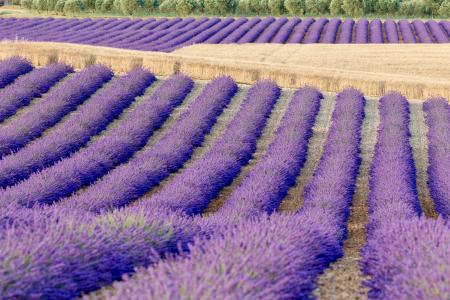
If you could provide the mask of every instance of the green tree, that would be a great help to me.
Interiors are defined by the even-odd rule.
[[[330,4],[331,0],[305,0],[306,12],[310,14],[317,15],[325,14],[329,12],[328,11]]]
[[[425,4],[422,0],[404,0],[400,5],[400,13],[404,15],[413,16],[425,16],[429,14],[429,10]]]
[[[52,11],[55,10],[55,5],[56,7],[57,0],[47,0],[47,9],[48,11]]]
[[[362,0],[343,0],[343,3],[342,8],[345,14],[348,15],[356,17],[361,16],[364,14],[364,1]]]
[[[444,0],[441,4],[439,9],[438,12],[438,13],[440,17],[450,17],[450,0]]]
[[[285,0],[284,5],[287,10],[290,14],[297,15],[304,15],[306,7],[305,4],[305,0]]]
[[[374,3],[374,12],[381,14],[395,14],[398,12],[400,4],[400,0],[375,0]]]
[[[21,1],[20,5],[25,8],[30,9],[32,8],[32,0],[21,0]]]
[[[175,8],[177,13],[178,14],[182,16],[186,16],[193,13],[197,8],[197,4],[195,0],[177,0]]]
[[[444,2],[441,0],[422,0],[427,8],[428,11],[427,12],[433,16],[435,16],[439,14],[439,10],[442,2]]]
[[[63,11],[67,14],[73,14],[81,12],[83,9],[83,4],[81,0],[67,0],[64,5]]]
[[[96,2],[95,0],[82,0],[83,5],[85,8],[86,9],[91,10],[89,11],[93,11],[95,10],[95,6]]]
[[[55,5],[55,11],[63,13],[62,12],[64,11],[65,1],[67,0],[58,0]]]
[[[159,10],[164,13],[171,13],[175,12],[176,8],[177,0],[164,0],[161,4],[160,3]]]
[[[104,0],[95,0],[95,10],[97,11],[101,11],[101,10],[103,3]]]
[[[268,7],[271,14],[276,15],[282,15],[286,13],[286,10],[284,6],[284,0],[269,0],[268,3]]]
[[[101,11],[104,12],[111,12],[113,9],[114,0],[104,0],[101,6]]]
[[[223,15],[231,13],[234,13],[237,6],[237,0],[205,0],[205,10],[207,13],[219,15]]]
[[[337,15],[342,15],[344,12],[342,8],[343,4],[343,0],[331,0],[329,8],[329,10],[331,14],[336,16]]]
[[[140,10],[144,8],[145,4],[144,0],[121,0],[121,11],[126,15],[131,15],[136,13]]]

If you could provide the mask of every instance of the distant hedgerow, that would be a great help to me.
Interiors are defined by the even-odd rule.
[[[84,9],[83,4],[81,0],[67,0],[64,5],[63,12],[69,14],[73,14],[81,12]]]
[[[144,8],[145,4],[144,0],[121,0],[120,4],[122,13],[126,15],[130,15],[134,14],[140,10]]]
[[[305,13],[306,8],[305,4],[305,0],[285,0],[284,5],[289,13],[291,14],[298,15],[304,15]]]
[[[271,14],[276,15],[282,15],[286,13],[286,9],[284,5],[284,0],[269,0],[268,3],[268,7]]]
[[[222,15],[229,13],[233,13],[236,9],[238,2],[235,0],[205,0],[205,11],[208,13]]]

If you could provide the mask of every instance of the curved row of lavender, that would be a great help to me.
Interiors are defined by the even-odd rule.
[[[134,272],[136,267],[144,267],[157,262],[168,254],[177,252],[193,241],[194,237],[202,237],[205,226],[201,227],[193,220],[160,210],[134,211],[126,213],[118,211],[95,217],[91,214],[79,213],[75,210],[24,209],[16,211],[15,217],[21,221],[3,225],[0,246],[0,299],[75,299],[83,294],[109,285],[114,281],[120,279],[122,275]]]
[[[312,87],[304,87],[297,91],[290,103],[275,134],[275,138],[264,155],[225,201],[218,213],[225,216],[229,219],[251,218],[264,212],[270,214],[278,207],[288,192],[289,187],[293,185],[306,159],[308,143],[316,117],[320,107],[320,101],[323,97],[321,93]]]
[[[364,114],[364,99],[361,93],[354,90],[347,90],[339,94],[333,116],[332,128],[327,138],[324,155],[310,185],[326,180],[332,188],[333,204],[327,205],[330,196],[328,191],[322,190],[322,194],[313,199],[307,199],[309,203],[296,214],[290,215],[274,214],[268,219],[262,206],[249,212],[254,214],[252,219],[229,219],[225,212],[198,222],[208,228],[215,227],[215,231],[209,240],[198,240],[194,245],[189,247],[189,253],[173,259],[169,259],[145,270],[138,271],[131,279],[127,278],[122,282],[116,282],[113,287],[96,296],[100,299],[104,297],[109,299],[207,299],[213,296],[220,299],[310,299],[316,278],[330,263],[342,255],[342,242],[345,225],[345,216],[350,204],[352,188],[355,182],[359,161],[359,143],[361,127]],[[312,98],[303,100],[311,101],[312,119],[317,108],[319,94],[313,92]],[[281,130],[277,132],[281,138],[275,139],[274,144],[280,143],[285,131]],[[290,117],[285,117],[282,126],[289,126]],[[276,198],[277,190],[267,192]],[[337,144],[341,143],[343,147],[342,154]],[[297,97],[310,95],[298,93]],[[289,109],[299,108],[294,105]]]
[[[67,114],[75,109],[108,81],[112,78],[113,74],[111,70],[103,66],[97,65],[86,68],[60,84],[56,86],[22,113],[11,120],[0,125],[0,155],[8,154],[21,148],[34,139],[38,137],[47,129],[55,125]]]
[[[377,142],[370,171],[369,186],[369,222],[367,227],[368,239],[362,253],[362,266],[365,273],[371,277],[366,283],[370,289],[368,297],[376,299],[446,299],[450,296],[449,279],[450,267],[448,263],[450,256],[448,249],[450,238],[450,227],[442,219],[434,220],[421,217],[421,209],[416,188],[415,170],[412,151],[409,141],[409,106],[407,100],[400,93],[391,93],[381,98],[379,107],[381,120],[378,132]]]
[[[17,222],[3,223],[0,262],[14,261],[14,264],[0,264],[1,297],[18,298],[31,296],[55,299],[71,299],[85,292],[89,292],[120,278],[122,274],[132,272],[135,267],[148,265],[158,260],[169,252],[179,251],[179,245],[186,245],[195,236],[199,237],[204,229],[195,224],[194,220],[182,218],[173,213],[166,212],[153,208],[149,210],[130,210],[98,216],[74,209],[38,208],[14,210]],[[203,91],[178,120],[176,125],[159,141],[161,146],[172,140],[172,145],[194,143],[199,144],[225,106],[237,90],[237,86],[230,77],[221,77],[208,84]],[[148,103],[139,107],[141,117],[136,121],[141,122],[148,116],[144,110],[149,109],[159,100],[163,107],[167,100],[177,102],[173,97],[179,94],[181,101],[192,87],[192,80],[185,76],[177,75],[162,84]],[[188,157],[195,145],[185,147],[185,153],[160,153],[161,157],[167,155],[184,160]],[[136,112],[131,112],[133,119],[137,117]],[[35,251],[42,246],[45,251]]]
[[[6,259],[15,254],[18,248],[23,254],[29,253],[27,264],[19,264],[20,257],[15,259],[14,269],[9,269],[10,265],[3,265],[3,271],[7,271],[8,276],[2,277],[0,281],[8,283],[7,288],[3,291],[3,295],[20,297],[32,293],[38,296],[62,298],[71,298],[83,291],[87,292],[118,278],[120,274],[131,272],[134,266],[147,265],[158,260],[158,252],[174,251],[177,242],[184,241],[185,245],[194,235],[199,236],[209,227],[203,225],[203,230],[187,219],[180,219],[174,214],[154,213],[159,210],[153,207],[145,210],[130,209],[92,219],[89,214],[85,214],[72,216],[76,210],[57,211],[52,210],[53,215],[37,209],[26,216],[27,226],[15,224],[6,230],[3,236],[2,258]],[[46,251],[38,254],[34,249],[38,241],[44,241]],[[40,272],[56,261],[66,263],[58,268],[53,268],[47,272]],[[122,257],[119,263],[108,263],[108,258],[112,260],[116,257]],[[81,270],[90,275],[77,280]],[[86,234],[82,227],[94,230],[94,234]],[[88,245],[82,245],[82,240],[92,240]],[[32,227],[36,233],[32,234],[26,229]],[[62,214],[65,222],[56,221]],[[74,219],[78,218],[79,225],[74,225]],[[72,250],[73,245],[79,245],[76,251]],[[62,244],[55,241],[60,239],[65,240]],[[285,119],[286,127],[291,119]],[[296,119],[301,119],[301,115],[295,115]],[[204,108],[204,103],[198,103],[203,105],[196,108]],[[155,230],[144,230],[151,227]],[[103,274],[109,271],[114,273]],[[81,254],[83,258],[79,259]]]
[[[30,62],[22,58],[18,57],[14,57],[0,61],[0,88],[3,88],[12,82],[18,77],[31,71],[33,67]]]
[[[11,84],[0,90],[0,122],[2,122],[9,117],[15,114],[18,109],[29,104],[33,98],[35,98],[47,92],[53,85],[73,71],[72,67],[62,64],[53,64],[43,68],[34,70],[18,78]]]
[[[124,205],[144,193],[151,187],[182,166],[185,161],[191,156],[193,149],[199,145],[212,126],[224,107],[228,104],[237,89],[235,82],[230,77],[221,77],[209,83],[202,92],[164,136],[153,145],[135,155],[133,154],[144,146],[155,127],[152,119],[146,120],[147,114],[141,114],[141,119],[135,116],[140,114],[139,110],[128,116],[114,129],[82,150],[48,168],[33,174],[26,180],[0,191],[0,206],[6,206],[12,203],[17,203],[23,206],[30,207],[41,204],[50,204],[64,197],[68,197],[82,187],[92,183],[107,173],[108,174],[86,189],[79,195],[64,200],[62,205],[74,205],[78,209],[87,208],[104,208]],[[181,76],[166,84],[166,89],[172,88],[176,98],[185,96],[192,87],[192,81],[188,78]],[[135,156],[130,160],[131,155]],[[109,199],[114,198],[115,202]]]
[[[435,205],[437,211],[445,219],[449,219],[450,215],[450,182],[448,175],[450,168],[450,108],[447,100],[443,98],[433,98],[426,101],[423,106],[426,118],[426,122],[428,126],[428,131],[427,135],[428,139],[429,163],[428,170],[428,185],[430,189],[430,193]]]
[[[106,289],[99,297],[147,299],[208,298],[212,295],[225,299],[257,298],[262,299],[310,298],[317,277],[328,265],[342,255],[342,243],[346,233],[346,224],[359,164],[359,147],[365,100],[362,94],[352,89],[345,90],[338,95],[330,129],[319,165],[303,196],[303,207],[295,214],[273,214],[283,196],[278,189],[266,189],[263,200],[244,196],[243,219],[224,209],[209,217],[190,217],[168,209],[166,203],[155,201],[143,201],[139,205],[107,212],[103,210],[127,205],[181,166],[191,155],[236,91],[236,84],[227,76],[210,83],[168,130],[167,134],[150,147],[137,152],[192,88],[192,79],[182,75],[177,75],[162,83],[150,96],[142,99],[113,126],[102,134],[107,142],[95,149],[96,139],[70,157],[58,162],[71,161],[65,167],[51,167],[33,174],[30,178],[41,178],[27,185],[28,180],[12,187],[20,198],[31,202],[11,201],[6,190],[0,191],[0,299],[26,298],[71,299],[109,285],[125,274],[133,273],[135,267],[151,267],[140,271],[133,277]],[[365,269],[373,273],[371,297],[391,299],[445,299],[448,294],[448,250],[450,227],[442,220],[429,220],[417,217],[420,211],[415,186],[415,174],[409,138],[407,101],[401,95],[392,94],[381,100],[382,119],[374,163],[382,166],[376,170],[372,166],[371,179],[369,242],[365,250]],[[267,153],[242,182],[242,187],[252,180],[261,187],[275,185],[284,190],[292,183],[306,155],[305,150],[320,100],[320,92],[304,87],[291,102]],[[218,148],[226,151],[214,158],[226,157],[231,153],[249,155],[248,150],[255,146],[251,132],[258,134],[258,122],[265,122],[264,111],[243,104],[232,133],[239,133]],[[441,99],[424,106],[428,126],[445,135],[448,127],[448,105]],[[131,80],[127,87],[138,95],[155,80],[148,71],[136,70],[123,77],[112,80],[102,91],[111,88],[124,77]],[[271,182],[273,176],[256,176],[268,169],[257,166],[276,154],[283,155],[274,164],[288,169],[289,176],[284,177],[282,171],[276,183]],[[49,207],[32,207],[34,198],[46,204],[47,196],[59,198],[60,190],[67,195],[83,186],[87,177],[94,184],[77,194]],[[209,201],[207,182],[224,186],[217,175],[188,181],[206,189],[200,202]],[[185,197],[179,199],[182,207],[195,207],[197,202]],[[101,91],[78,106],[79,111],[85,111]],[[435,166],[434,153],[445,156],[448,149],[443,145],[443,153],[430,151],[430,166]],[[108,174],[96,182],[101,175],[89,173],[99,166]],[[124,163],[116,168],[115,151],[122,155]],[[269,95],[279,88],[264,81]],[[55,132],[72,118],[71,114],[54,128]],[[167,258],[168,254],[182,254],[178,259]],[[27,206],[8,207],[10,201]],[[289,141],[296,141],[296,147],[285,146]],[[242,112],[246,110],[260,116],[251,116]],[[278,22],[277,26],[292,25],[287,22]],[[29,144],[45,140],[46,135]],[[239,155],[233,165],[241,164]],[[435,137],[429,132],[430,145]],[[232,148],[248,144],[248,148]],[[253,105],[272,106],[257,102]],[[291,150],[299,155],[293,158]],[[155,266],[162,259],[168,260]]]
[[[272,109],[280,95],[280,88],[274,83],[270,81],[261,81],[252,86],[242,103],[240,109],[227,126],[225,132],[218,138],[207,152],[171,180],[157,193],[149,199],[143,199],[141,204],[150,207],[155,204],[163,207],[170,211],[181,211],[189,215],[200,214],[206,209],[208,205],[219,193],[225,186],[230,184],[239,173],[242,167],[248,163],[256,149],[256,143],[266,123]]]
[[[201,144],[205,136],[209,132],[224,108],[231,100],[237,90],[237,84],[229,77],[220,77],[208,83],[202,92],[169,130],[152,146],[138,153],[125,164],[119,166],[77,195],[62,200],[60,205],[64,207],[72,207],[78,210],[85,210],[97,213],[127,205],[158,184],[171,173],[177,171],[191,156],[195,148]]]
[[[450,43],[450,22],[445,20],[439,22],[432,20],[427,21],[415,20],[411,22],[405,20],[395,21],[388,19],[384,22],[379,19],[369,21],[363,17],[356,22],[351,19],[341,20],[337,18],[330,19],[322,18],[316,19],[309,17],[302,19],[295,17],[291,19],[268,17],[262,19],[258,17],[248,19],[244,17],[235,19],[231,17],[221,19],[216,17],[211,18],[203,17],[196,19],[190,17],[184,19],[180,18],[144,19],[67,19],[63,21],[51,18],[21,19],[0,19],[1,32],[0,39],[14,40],[19,39],[35,41],[45,41],[75,43],[140,50],[169,52],[184,46],[203,43],[324,43]]]
[[[90,98],[82,105],[65,119],[57,124],[55,127],[44,136],[35,140],[13,154],[5,156],[0,161],[0,187],[12,185],[23,179],[27,178],[30,174],[49,166],[75,152],[89,141],[91,137],[100,133],[101,131],[139,96],[143,93],[146,88],[157,79],[153,76],[143,72],[135,71],[114,79],[106,87]]]

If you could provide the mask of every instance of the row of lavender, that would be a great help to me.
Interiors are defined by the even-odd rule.
[[[267,17],[262,19],[258,17],[236,19],[229,17],[223,19],[202,17],[196,19],[190,18],[136,19],[61,19],[45,18],[23,19],[0,19],[0,39],[22,39],[34,41],[48,41],[86,44],[131,49],[169,52],[175,49],[188,45],[203,43],[217,44],[222,43],[400,43],[448,43],[450,34],[450,21],[430,21],[415,20],[411,22],[405,20],[395,21],[388,19],[383,22],[379,19],[369,21],[363,18],[358,20],[334,18],[330,19],[324,18],[316,19],[309,17],[302,19],[296,17],[292,18],[281,18]]]
[[[296,93],[267,152],[227,200],[219,212],[207,218],[199,215],[222,187],[233,179],[255,150],[255,143],[279,94],[279,88],[271,82],[259,82],[250,91],[224,133],[205,155],[184,169],[151,198],[141,198],[135,206],[126,206],[168,175],[180,168],[200,143],[236,91],[236,84],[228,77],[211,81],[156,145],[138,151],[151,134],[183,100],[192,87],[192,81],[185,76],[177,75],[161,84],[156,90],[123,115],[120,121],[102,136],[108,136],[101,148],[90,148],[96,141],[58,162],[42,166],[43,171],[31,175],[29,179],[0,192],[0,248],[0,295],[4,298],[42,297],[52,299],[71,298],[109,284],[140,266],[152,265],[169,254],[183,251],[178,259],[169,258],[104,292],[107,297],[144,299],[207,298],[212,295],[232,299],[252,298],[273,299],[307,298],[313,289],[315,279],[330,263],[342,255],[342,243],[346,234],[346,223],[359,164],[359,141],[365,101],[362,93],[349,89],[339,94],[322,158],[312,180],[305,190],[303,207],[293,215],[274,213],[298,174],[305,159],[308,140],[320,105],[321,93],[311,88],[303,88]],[[399,165],[386,178],[395,178],[400,191],[409,191],[413,212],[419,212],[407,128],[408,120],[407,101],[399,95],[390,95],[381,100],[382,123],[371,175],[371,209],[370,238],[365,254],[371,265],[368,269],[374,280],[373,286],[382,281],[382,292],[372,292],[371,296],[388,295],[390,278],[399,270],[398,265],[377,266],[382,248],[370,247],[372,239],[376,241],[377,219],[387,230],[396,217],[383,219],[383,212],[377,213],[373,203],[394,204],[392,212],[415,218],[397,196],[395,190],[376,189],[376,176],[383,173],[384,162],[396,161]],[[447,200],[440,190],[446,192],[445,167],[438,164],[448,158],[448,147],[438,141],[447,141],[449,118],[447,102],[434,100],[425,105],[430,138],[430,187],[443,203]],[[108,90],[113,101],[129,103],[119,88],[130,91],[129,98],[138,95],[154,81],[154,77],[146,71],[136,70],[111,82],[79,106],[79,111],[89,112],[86,107],[100,107],[92,115],[94,125],[103,127],[100,116],[108,111],[101,105]],[[434,225],[437,230],[429,247],[440,255],[432,258],[433,265],[448,261],[446,253],[439,254],[449,237],[449,228],[444,222],[427,221],[428,227],[421,226],[408,237],[413,240]],[[435,292],[426,298],[446,298],[446,268],[440,268],[436,274],[435,285],[419,285],[421,293]],[[111,160],[111,148],[116,140],[132,142],[137,140],[121,161]],[[403,250],[405,224],[389,249],[394,255]],[[77,128],[79,134],[65,138],[73,144],[83,132],[89,137],[98,133],[87,128]],[[103,178],[70,198],[62,198],[106,173]],[[17,155],[28,146],[46,139],[46,134],[11,155]],[[418,257],[406,252],[405,257],[414,257],[413,262],[424,262],[425,256]],[[70,128],[62,126],[57,131],[64,135],[70,134]],[[54,154],[50,140],[41,144]],[[60,200],[57,204],[45,208],[38,205]],[[418,272],[411,272],[413,281],[422,278]],[[397,286],[404,288],[412,284],[406,280]],[[393,157],[381,155],[387,148]],[[56,187],[69,187],[60,194]],[[445,218],[445,209],[437,208]],[[73,151],[83,146],[84,142],[75,147]],[[88,103],[100,99],[97,105]]]
[[[409,141],[409,112],[408,101],[399,93],[392,93],[380,99],[380,108],[381,124],[379,128],[377,142],[370,172],[369,185],[370,189],[368,201],[369,207],[368,239],[362,254],[362,270],[371,277],[367,284],[370,288],[369,297],[380,299],[448,299],[450,295],[450,254],[448,246],[450,241],[450,227],[448,222],[449,192],[448,165],[450,158],[450,151],[448,139],[450,132],[450,108],[447,101],[440,98],[427,100],[424,105],[429,132],[430,159],[429,172],[429,186],[438,211],[441,215],[438,220],[426,219],[422,214],[416,187],[416,176],[412,151]]]

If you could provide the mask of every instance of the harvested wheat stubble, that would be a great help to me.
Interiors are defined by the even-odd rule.
[[[265,153],[268,147],[274,138],[275,131],[278,127],[283,116],[295,91],[294,90],[284,89],[281,93],[280,97],[277,101],[270,115],[266,125],[257,143],[255,152],[247,165],[243,166],[238,176],[236,176],[231,184],[222,189],[218,196],[212,200],[207,208],[204,212],[207,215],[218,211],[226,199],[230,196],[233,191],[247,175],[253,167]]]
[[[378,111],[378,101],[374,99],[371,100],[367,99],[365,110],[365,118],[362,127],[361,152],[361,163],[357,180],[353,201],[347,226],[348,230],[348,236],[344,243],[344,256],[336,262],[332,264],[318,280],[318,286],[314,294],[320,299],[367,299],[367,289],[361,286],[362,281],[364,278],[360,270],[359,262],[360,260],[360,252],[366,240],[366,232],[365,228],[368,217],[367,203],[368,187],[368,177],[369,169],[373,156],[377,133],[377,128],[380,121]]]
[[[416,101],[410,101],[410,129],[411,135],[410,142],[412,147],[414,160],[416,169],[417,190],[422,210],[426,217],[431,218],[437,218],[438,216],[434,206],[434,203],[430,195],[430,191],[427,184],[428,178],[428,174],[427,170],[429,162],[428,159],[428,152],[427,127],[425,120],[424,113],[422,109],[423,103]]]
[[[38,66],[57,61],[68,63],[79,69],[95,62],[107,65],[116,71],[125,72],[137,65],[150,69],[156,75],[168,76],[176,72],[181,72],[195,79],[209,80],[220,75],[231,75],[237,82],[251,84],[260,79],[270,78],[276,81],[279,86],[296,88],[305,84],[313,85],[323,91],[338,92],[349,86],[353,86],[369,96],[383,96],[388,90],[398,90],[410,99],[424,99],[430,96],[440,95],[450,99],[450,69],[446,67],[450,62],[450,44],[332,44],[311,44],[307,45],[291,44],[273,44],[211,45],[205,44],[186,47],[170,53],[139,51],[63,43],[31,42],[0,42],[0,59],[16,55],[24,56]]]
[[[219,137],[223,134],[228,124],[237,112],[248,91],[249,87],[241,85],[231,101],[228,106],[224,109],[209,133],[205,136],[204,140],[200,146],[195,149],[191,156],[189,160],[184,163],[183,167],[176,172],[170,174],[166,179],[162,181],[155,187],[150,190],[143,196],[141,198],[142,199],[149,197],[161,190],[164,186],[180,173],[184,171],[190,164],[207,152],[217,139]],[[137,205],[141,203],[140,199],[137,199],[132,205]]]
[[[287,195],[281,204],[278,210],[281,211],[296,211],[301,208],[303,197],[303,191],[305,186],[311,179],[318,164],[323,151],[323,147],[329,127],[331,123],[331,118],[335,103],[334,99],[335,95],[328,95],[324,94],[324,97],[321,101],[321,106],[313,128],[313,134],[309,141],[306,160],[304,165],[296,179],[296,184],[290,188]]]

